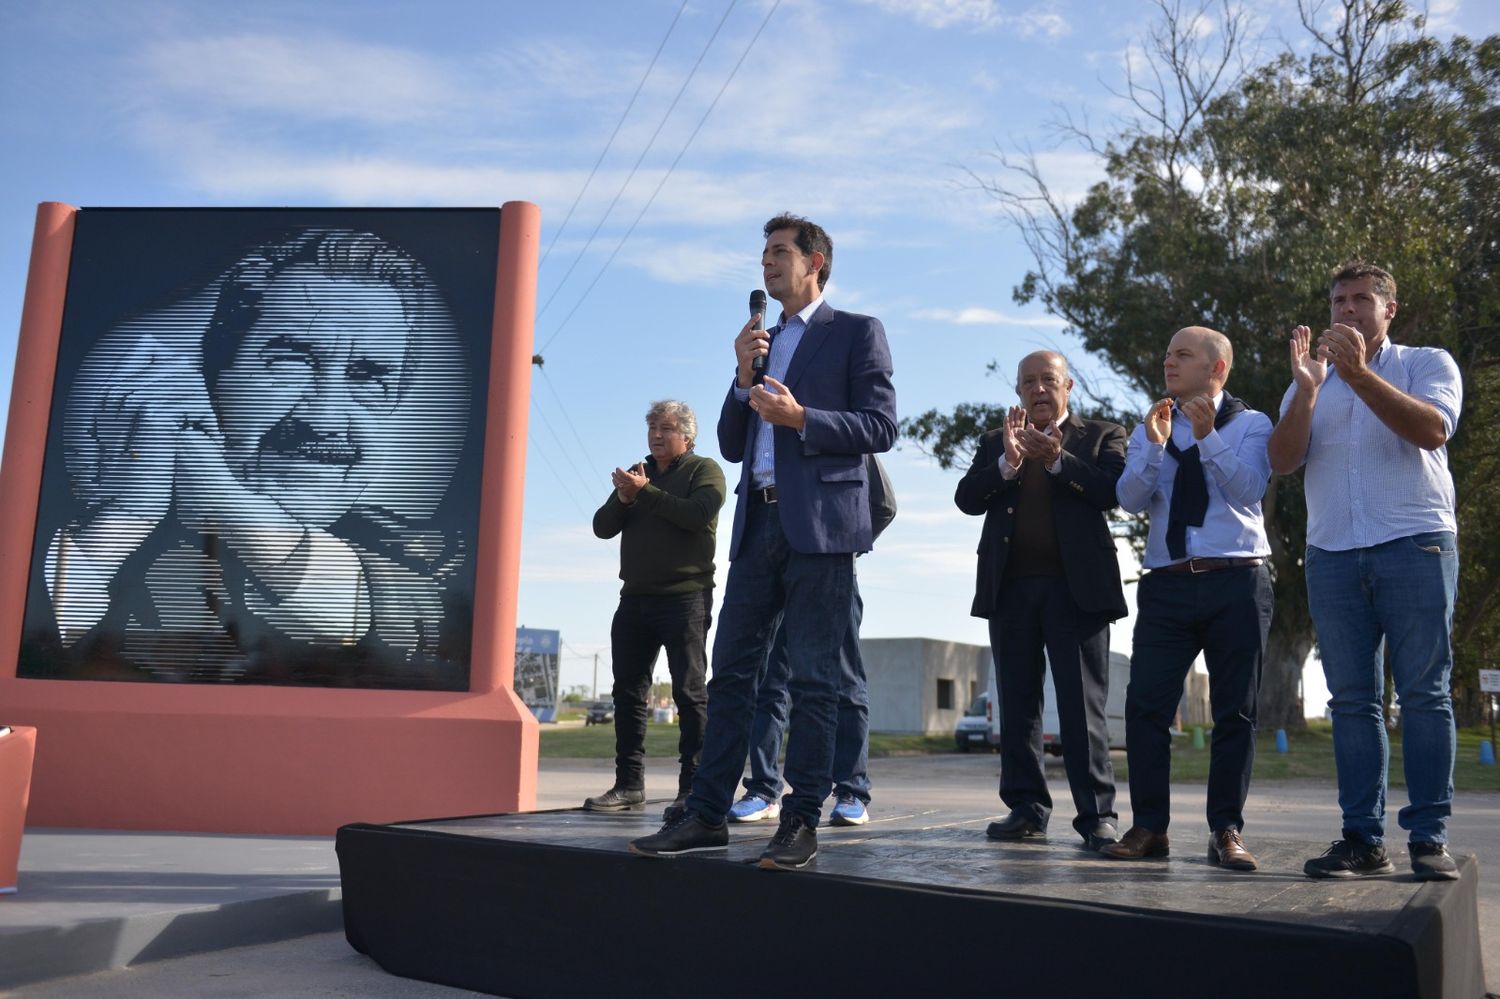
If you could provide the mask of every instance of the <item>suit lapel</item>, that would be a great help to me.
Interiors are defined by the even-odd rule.
[[[789,363],[784,384],[795,393],[796,386],[801,375],[806,369],[814,356],[827,340],[830,332],[833,311],[826,301],[815,310],[804,332],[797,349]]]
[[[1062,445],[1064,449],[1071,451],[1073,446],[1086,429],[1082,419],[1070,410],[1066,419],[1062,425]]]

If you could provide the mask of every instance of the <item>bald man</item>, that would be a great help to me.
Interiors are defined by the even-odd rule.
[[[1056,693],[1065,767],[1077,814],[1073,823],[1086,849],[1095,850],[1118,840],[1114,777],[1109,755],[1106,706],[1108,689],[1109,623],[1127,614],[1116,553],[1105,514],[1117,505],[1115,487],[1125,465],[1125,429],[1113,423],[1082,419],[1067,406],[1073,384],[1065,358],[1053,351],[1029,354],[1018,366],[1017,391],[1021,405],[1011,408],[1003,426],[983,434],[973,463],[956,490],[955,503],[966,514],[984,516],[972,615],[988,619],[1000,693],[1002,766],[999,796],[1011,812],[986,830],[992,840],[1021,840],[1044,835],[1053,806],[1042,766],[1041,720],[1044,674],[1050,660]]]
[[[1224,391],[1234,359],[1229,339],[1205,327],[1187,327],[1173,335],[1163,365],[1168,398],[1155,402],[1130,439],[1125,470],[1116,487],[1121,508],[1133,513],[1149,510],[1149,533],[1138,592],[1131,679],[1127,689],[1126,720],[1132,826],[1121,840],[1101,852],[1118,860],[1168,855],[1170,729],[1188,671],[1201,651],[1208,667],[1213,728],[1207,794],[1210,862],[1229,870],[1252,871],[1258,865],[1242,840],[1243,815],[1254,759],[1257,701],[1263,654],[1274,605],[1266,559],[1270,552],[1262,517],[1262,499],[1271,473],[1267,451],[1271,422]]]

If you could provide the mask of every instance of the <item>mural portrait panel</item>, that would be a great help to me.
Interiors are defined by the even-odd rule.
[[[498,233],[497,210],[83,210],[75,237],[18,675],[25,677],[296,684],[459,690],[467,689],[486,387]]]

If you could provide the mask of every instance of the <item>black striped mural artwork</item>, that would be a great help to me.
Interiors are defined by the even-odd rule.
[[[18,674],[22,677],[467,690],[486,388],[495,287],[499,210],[83,209],[77,219]]]

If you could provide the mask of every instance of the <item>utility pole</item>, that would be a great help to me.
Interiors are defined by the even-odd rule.
[[[598,701],[597,690],[598,673],[599,659],[599,652],[594,653],[594,670],[593,679],[591,700]]]

